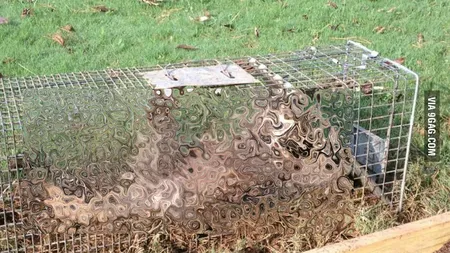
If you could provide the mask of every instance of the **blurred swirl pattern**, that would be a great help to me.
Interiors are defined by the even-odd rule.
[[[163,228],[176,234],[187,235],[210,233],[224,235],[230,234],[245,235],[249,238],[263,237],[268,234],[309,233],[327,238],[348,229],[352,221],[352,204],[350,198],[353,183],[347,178],[353,165],[353,158],[346,142],[346,128],[351,130],[352,108],[350,95],[343,89],[316,90],[310,96],[299,90],[284,89],[278,86],[260,87],[243,85],[214,88],[175,89],[169,90],[133,89],[114,90],[100,89],[47,89],[26,91],[23,102],[25,125],[26,163],[25,178],[22,182],[22,198],[28,229],[46,232],[71,233],[100,233],[144,231],[155,232]]]

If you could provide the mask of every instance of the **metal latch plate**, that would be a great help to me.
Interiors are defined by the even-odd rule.
[[[143,77],[148,80],[149,84],[156,89],[160,89],[173,88],[187,86],[217,86],[228,85],[249,84],[260,82],[235,63],[228,65],[220,65],[200,67],[191,67],[153,71],[143,73]],[[228,76],[228,72],[232,77]],[[226,73],[223,73],[224,69]]]

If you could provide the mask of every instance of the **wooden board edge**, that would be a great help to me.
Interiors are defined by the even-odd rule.
[[[411,252],[432,253],[441,248],[446,242],[450,241],[450,212],[445,213],[395,227],[356,238],[305,252],[306,253],[371,253],[373,252],[394,253],[404,252],[407,253]]]

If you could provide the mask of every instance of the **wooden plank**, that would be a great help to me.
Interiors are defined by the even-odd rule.
[[[376,252],[391,253],[407,253],[411,252],[432,253],[441,248],[446,242],[450,241],[450,212],[438,215],[429,218],[406,224],[371,234],[316,249],[305,252],[308,253],[363,253],[372,253]]]

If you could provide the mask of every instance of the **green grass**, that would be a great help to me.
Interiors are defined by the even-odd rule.
[[[337,9],[331,8],[325,1],[227,0],[167,1],[157,7],[144,4],[137,0],[87,1],[78,0],[64,1],[37,0],[32,3],[28,1],[2,0],[0,4],[0,17],[9,18],[9,24],[0,25],[0,73],[7,77],[40,75],[124,67],[149,66],[160,63],[176,62],[197,59],[226,57],[273,53],[304,48],[309,45],[343,44],[348,39],[353,39],[379,52],[385,57],[393,59],[405,57],[405,65],[420,75],[421,79],[419,100],[417,104],[414,144],[421,151],[424,139],[418,133],[423,126],[423,91],[429,89],[441,90],[441,121],[448,122],[450,115],[450,102],[448,98],[450,83],[450,3],[446,0],[399,0],[394,2],[386,0],[336,1]],[[426,163],[420,153],[413,150],[408,183],[407,208],[403,215],[384,220],[371,216],[373,209],[368,209],[367,218],[361,230],[363,234],[393,225],[450,210],[448,169],[450,162],[449,122],[442,125],[443,144],[441,150],[441,161],[437,163]],[[196,22],[190,19],[203,15],[204,10],[208,10],[213,17],[204,23]],[[65,38],[65,48],[51,40],[51,35],[58,32]],[[104,4],[115,11],[105,13],[93,12],[91,7]],[[194,52],[175,48],[180,44],[187,44],[200,48]],[[33,8],[33,15],[21,19],[21,13],[23,8]],[[67,24],[73,25],[75,32],[69,33],[58,29]],[[416,47],[419,32],[424,35],[424,44],[420,47]],[[384,33],[378,34],[373,29],[378,26],[386,27]],[[422,171],[425,166],[432,168],[431,175]],[[255,26],[261,31],[259,38],[254,35]],[[330,29],[330,25],[339,25],[337,30]],[[232,24],[234,29],[226,28],[226,24]],[[420,211],[413,204],[417,201]],[[414,183],[418,180],[422,183],[418,186]]]
[[[2,73],[7,76],[20,76],[32,74],[20,65],[38,75],[115,67],[142,66],[183,60],[260,54],[298,49],[311,44],[316,34],[320,35],[317,44],[342,43],[346,40],[337,40],[332,38],[358,37],[360,41],[371,41],[365,44],[390,58],[405,57],[407,66],[420,73],[423,80],[422,88],[441,87],[449,81],[447,73],[450,67],[448,50],[450,45],[450,18],[448,14],[450,3],[444,0],[436,1],[412,1],[404,0],[393,3],[389,1],[337,1],[338,10],[325,5],[326,1],[286,1],[287,7],[278,1],[258,1],[254,0],[234,1],[168,1],[159,7],[150,7],[137,0],[116,1],[37,1],[33,4],[7,0],[0,3],[0,16],[10,18],[10,24],[0,26],[0,59],[15,58],[15,62],[2,65]],[[68,48],[63,48],[47,37],[68,23],[75,27],[76,32],[70,35],[64,32]],[[205,8],[213,15],[212,19],[204,23],[194,22],[189,19],[202,15]],[[189,52],[175,49],[178,44],[188,44],[200,47],[198,51]],[[91,6],[106,5],[116,11],[105,13],[92,12]],[[419,33],[423,33],[425,40],[423,47],[419,49],[413,47]],[[34,8],[34,14],[27,18],[19,17],[23,8]],[[378,34],[372,30],[377,26],[387,27],[383,34]],[[254,37],[254,27],[258,27],[261,34],[259,38]],[[222,25],[234,24],[235,29],[231,31]],[[331,30],[328,25],[340,25],[337,31]],[[295,28],[297,32],[286,32],[290,28]],[[391,12],[386,12],[393,7],[397,8]],[[308,21],[301,16],[308,15]],[[418,60],[422,61],[421,65],[416,64]],[[163,18],[169,11],[171,15]],[[49,5],[54,7],[52,12]]]
[[[191,1],[185,0],[167,1],[159,7],[145,5],[138,0],[118,1],[83,1],[79,0],[65,1],[27,1],[5,0],[0,2],[0,16],[9,18],[10,24],[0,26],[0,60],[14,59],[6,64],[0,64],[0,72],[5,76],[21,76],[50,74],[117,67],[149,66],[158,63],[174,62],[186,60],[270,53],[298,49],[313,44],[344,43],[347,38],[352,38],[392,59],[406,57],[405,65],[421,75],[421,91],[433,88],[448,92],[450,61],[450,4],[447,0],[425,1],[400,0],[393,3],[387,0],[369,1],[336,1],[338,9],[331,8],[323,1],[281,1],[271,0],[213,1],[203,0]],[[212,13],[212,19],[203,23],[190,20],[203,14],[204,9]],[[51,35],[59,31],[66,42],[66,47],[62,47],[50,39]],[[104,13],[94,12],[91,7],[103,4],[116,11]],[[180,44],[188,44],[198,47],[198,51],[186,51],[174,48]],[[71,24],[77,31],[71,34],[58,30],[62,25]],[[20,18],[23,8],[34,8],[32,17]],[[423,34],[425,41],[421,48],[414,47],[419,33]],[[378,34],[374,30],[378,25],[386,28],[383,34]],[[448,116],[450,107],[442,107],[443,115]],[[259,27],[260,37],[254,35],[254,27]],[[225,24],[233,24],[234,30],[226,29]],[[330,29],[329,25],[339,25],[337,30]],[[443,105],[450,100],[443,98]],[[294,32],[288,32],[292,27]]]

